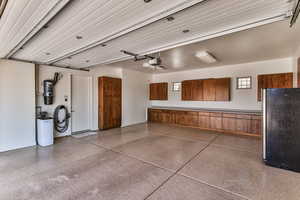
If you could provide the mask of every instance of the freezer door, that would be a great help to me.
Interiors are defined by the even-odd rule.
[[[293,89],[267,89],[265,96],[265,106],[266,112],[265,116],[266,120],[265,124],[266,128],[265,137],[265,162],[268,164],[276,167],[288,169],[296,171],[300,171],[300,88],[295,88]]]

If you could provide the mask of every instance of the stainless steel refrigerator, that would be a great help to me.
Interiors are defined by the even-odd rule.
[[[272,166],[276,167],[295,171],[300,172],[300,88],[296,88],[284,89],[277,88],[275,89],[265,89],[263,92],[263,117],[264,115],[263,124],[263,157],[266,164]]]

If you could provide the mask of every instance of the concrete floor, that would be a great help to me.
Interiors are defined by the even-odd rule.
[[[25,200],[29,199],[38,200],[48,199],[71,200],[75,199],[92,200],[140,200],[144,199],[155,200],[237,200],[244,199],[267,200],[300,200],[300,174],[292,172],[265,166],[261,160],[261,141],[257,139],[218,134],[211,132],[160,124],[141,124],[120,129],[115,129],[80,138],[69,137],[57,139],[54,146],[43,148],[38,147],[0,153],[0,200]]]

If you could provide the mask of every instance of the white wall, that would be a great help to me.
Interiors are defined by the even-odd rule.
[[[300,58],[300,44],[299,47],[295,52],[294,56],[293,57],[293,64],[294,80],[294,87],[297,88],[298,86],[297,82],[298,84],[298,58]]]
[[[38,69],[38,74],[37,81],[38,79],[37,104],[39,106],[41,106],[43,111],[47,111],[52,117],[56,107],[59,105],[65,105],[68,109],[70,113],[71,111],[71,76],[73,75],[90,76],[89,72],[74,70],[63,68],[54,67],[45,65],[41,65]],[[55,87],[54,94],[54,104],[52,105],[45,105],[43,99],[43,80],[49,79],[53,79],[54,73],[56,72],[60,72],[63,76],[61,80],[59,81]],[[63,134],[56,132],[55,133],[56,136],[63,136],[70,135],[71,133],[71,119],[70,121],[70,125],[68,130],[64,133]],[[65,97],[67,97],[69,101],[65,101]]]
[[[38,104],[43,110],[53,114],[54,110],[57,105],[66,105],[70,111],[71,109],[71,78],[70,80],[71,75],[75,75],[88,76],[92,77],[93,83],[91,90],[92,92],[92,103],[91,130],[98,130],[98,77],[105,76],[118,78],[122,78],[122,126],[126,126],[147,121],[146,120],[146,111],[149,104],[148,97],[148,85],[151,78],[150,74],[128,70],[124,70],[120,68],[112,67],[103,65],[91,68],[90,72],[81,71],[54,67],[43,65],[39,67],[39,75],[38,79],[39,81]],[[58,82],[55,88],[55,100],[53,105],[44,105],[43,100],[43,90],[42,81],[50,78],[52,79],[55,72],[60,72],[63,74],[63,78]],[[71,134],[70,128],[64,135],[56,133],[56,136],[62,136]],[[69,97],[69,101],[65,103],[64,99],[65,95]]]
[[[33,64],[4,60],[0,60],[0,152],[25,147],[36,145],[35,128],[35,67]]]
[[[123,69],[104,66],[100,65],[102,66],[95,67],[90,70],[90,73],[93,77],[94,86],[93,105],[93,126],[93,130],[97,130],[99,129],[98,120],[98,77],[104,76],[118,78],[122,78],[123,74],[122,75],[122,70]]]
[[[264,61],[261,62],[247,63],[229,66],[216,67],[185,71],[171,73],[159,74],[153,75],[153,82],[169,82],[169,101],[151,101],[151,106],[168,106],[187,107],[210,108],[232,109],[255,110],[261,110],[261,103],[257,101],[257,74],[269,74],[274,73],[293,72],[293,58],[286,58],[284,59],[280,59]],[[231,102],[188,101],[181,101],[181,92],[172,92],[171,87],[172,82],[179,82],[183,80],[201,79],[210,78],[220,78],[223,77],[231,77]],[[245,76],[252,76],[252,89],[246,90],[236,90],[236,77],[242,77]]]
[[[149,101],[148,102],[149,97],[149,93],[148,89],[151,78],[151,74],[148,74],[140,72],[129,70],[123,70],[122,93],[122,126],[127,126],[133,124],[141,123],[147,121],[147,109]]]

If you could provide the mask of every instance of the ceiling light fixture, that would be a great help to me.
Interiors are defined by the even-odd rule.
[[[209,64],[217,62],[217,59],[210,53],[206,51],[200,51],[196,53],[195,56],[201,60],[203,62]]]

